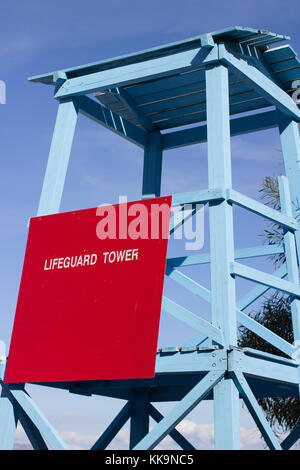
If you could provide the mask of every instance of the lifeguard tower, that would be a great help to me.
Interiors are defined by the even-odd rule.
[[[144,166],[141,196],[145,199],[160,196],[163,151],[193,144],[208,142],[208,188],[188,193],[172,195],[172,204],[199,203],[209,205],[210,252],[167,259],[166,275],[211,304],[211,323],[168,298],[163,299],[162,308],[195,329],[196,336],[179,347],[158,349],[154,377],[143,379],[47,382],[40,385],[59,388],[85,395],[101,395],[127,400],[126,404],[91,449],[105,449],[125,423],[130,420],[130,449],[153,449],[168,434],[184,449],[195,448],[174,427],[204,399],[214,400],[215,449],[239,449],[239,399],[244,401],[270,449],[288,449],[300,438],[299,426],[280,444],[257,402],[258,397],[299,396],[300,322],[300,290],[298,274],[300,247],[299,215],[300,185],[300,148],[298,126],[300,114],[297,104],[297,82],[300,78],[300,63],[286,36],[244,27],[233,27],[128,55],[30,78],[32,82],[54,86],[54,97],[58,102],[58,112],[37,216],[58,213],[77,119],[82,114],[144,149]],[[279,179],[281,211],[277,211],[238,192],[232,187],[230,137],[277,127],[280,135],[286,175]],[[19,420],[35,449],[64,449],[68,448],[25,390],[25,383],[3,383],[0,407],[0,448],[13,448],[16,425]],[[292,345],[247,315],[247,307],[270,289],[276,289],[290,296],[294,337]],[[284,227],[284,244],[235,248],[233,232],[233,210],[236,205]],[[268,354],[258,350],[242,349],[237,346],[237,327],[238,323],[251,330],[284,353],[285,357]],[[271,275],[242,263],[243,259],[270,255],[284,253],[285,263]],[[184,274],[184,267],[210,263],[211,283],[210,291]],[[236,299],[235,283],[238,276],[258,284],[242,299]],[[176,405],[166,416],[162,416],[154,404],[161,401],[178,401]],[[149,433],[149,417],[158,422]],[[4,379],[6,358],[2,358],[2,379]],[[201,346],[208,338],[212,341],[210,346]],[[171,218],[171,231],[176,228]],[[135,352],[142,356],[143,349]]]

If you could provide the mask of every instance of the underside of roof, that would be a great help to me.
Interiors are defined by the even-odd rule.
[[[204,66],[172,75],[145,80],[117,88],[110,88],[95,95],[101,104],[135,125],[150,130],[162,130],[206,120],[206,104],[205,71]],[[224,43],[232,46],[244,56],[252,58],[259,63],[268,77],[290,95],[294,91],[293,82],[300,79],[300,63],[293,49],[288,45],[273,47],[274,43],[286,41],[288,37],[256,29],[240,27],[234,27],[217,31],[182,41],[128,55],[69,69],[62,71],[68,79],[91,74],[119,67],[194,49],[201,47],[208,38],[215,44]],[[237,114],[271,106],[269,102],[259,93],[249,85],[237,71],[229,68],[229,82],[230,114]],[[54,73],[32,77],[30,81],[53,84]]]

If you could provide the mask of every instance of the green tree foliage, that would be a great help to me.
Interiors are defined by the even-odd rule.
[[[292,325],[290,303],[288,296],[276,292],[264,300],[262,305],[259,310],[251,314],[252,317],[266,327],[292,344],[294,339]],[[294,429],[296,425],[300,424],[300,401],[298,397],[277,397],[273,398],[263,398],[258,400],[265,413],[270,424],[276,432],[281,433]],[[244,347],[249,347],[280,356],[285,356],[284,354],[249,330],[240,326],[239,346]],[[275,209],[280,209],[280,203],[277,177],[266,177],[263,182],[260,192],[262,197],[268,205]],[[273,244],[282,242],[283,238],[283,234],[282,227],[277,224],[273,223],[266,226],[263,235],[267,244]],[[280,254],[272,257],[274,264],[280,264],[285,261],[284,255]]]

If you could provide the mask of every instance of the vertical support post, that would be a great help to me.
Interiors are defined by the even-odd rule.
[[[148,142],[146,146],[145,145],[144,156],[143,178],[142,195],[143,199],[160,196],[161,184],[162,162],[162,136],[159,131],[155,131],[148,134]]]
[[[58,112],[56,121],[46,170],[42,190],[37,216],[56,213],[59,211],[69,159],[77,120],[77,111],[72,99],[59,102]]]
[[[18,419],[18,410],[11,402],[8,397],[2,395],[0,398],[0,450],[12,450],[13,448],[15,438],[16,430]]]
[[[288,280],[293,283],[299,285],[299,268],[297,260],[295,237],[294,233],[286,228],[284,231],[284,237],[285,255],[287,268]],[[296,349],[294,353],[296,359],[300,364],[300,301],[296,298],[290,297],[294,343]],[[292,217],[292,208],[288,180],[285,176],[279,176],[278,180],[279,188],[281,211],[287,215]],[[300,370],[299,372],[299,393],[300,391]]]
[[[299,128],[297,123],[281,113],[279,113],[279,125],[280,137],[284,161],[286,175],[289,181],[293,215],[298,221],[298,229],[295,234],[296,238],[298,260],[298,264],[300,264],[300,147]]]
[[[225,200],[221,202],[211,202],[209,209],[210,232],[211,272],[212,312],[212,324],[223,331],[225,349],[237,344],[236,317],[235,281],[230,272],[230,264],[234,259],[233,226],[233,214],[232,205]],[[213,66],[209,66],[206,71],[207,125],[208,151],[208,169],[209,189],[217,188],[225,190],[232,187],[231,174],[231,162],[229,108],[228,70],[224,65],[218,64]],[[215,449],[236,449],[240,448],[239,437],[239,393],[232,380],[228,378],[221,381],[214,387],[214,401]]]
[[[295,233],[295,239],[297,251],[298,267],[300,264],[300,145],[299,128],[297,123],[291,119],[280,113],[279,116],[279,127],[281,143],[285,167],[286,175],[289,181],[290,194],[292,207],[292,212],[294,217],[298,222],[298,228]],[[298,303],[294,301],[291,304],[293,319],[294,336],[295,344],[297,346],[296,353],[299,356],[299,315],[294,304]],[[298,269],[293,275],[290,269],[288,275],[299,279],[298,274]],[[300,367],[299,370],[299,389],[300,391]],[[300,358],[296,356],[296,360],[300,360]],[[287,260],[288,262],[289,257],[288,255]]]
[[[130,435],[130,449],[133,449],[149,431],[149,392],[147,388],[139,388],[133,390],[131,405]]]

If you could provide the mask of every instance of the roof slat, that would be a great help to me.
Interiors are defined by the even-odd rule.
[[[285,45],[279,47],[270,49],[264,52],[263,55],[264,59],[270,64],[272,64],[284,60],[295,57],[296,55],[295,51],[293,49],[290,45]]]

